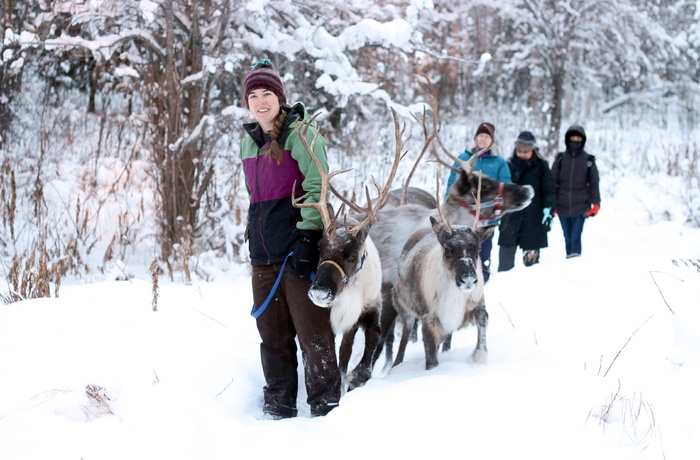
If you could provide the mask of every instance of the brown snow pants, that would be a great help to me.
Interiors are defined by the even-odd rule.
[[[260,347],[262,367],[266,383],[264,390],[264,412],[278,418],[294,417],[297,413],[296,403],[298,387],[296,336],[301,348],[308,402],[312,416],[325,415],[338,404],[340,396],[340,374],[338,368],[335,347],[335,337],[330,324],[330,309],[318,307],[310,301],[307,294],[311,281],[295,276],[287,265],[277,291],[264,312],[256,320],[259,333],[262,340]],[[261,306],[268,296],[283,264],[252,266],[253,299],[256,307]]]

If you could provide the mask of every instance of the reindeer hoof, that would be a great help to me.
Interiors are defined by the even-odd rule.
[[[471,357],[471,362],[477,364],[487,364],[488,362],[488,352],[484,350],[474,350],[474,351]]]
[[[347,379],[348,383],[348,391],[364,386],[365,384],[370,378],[370,374],[360,371],[354,371],[348,375]]]

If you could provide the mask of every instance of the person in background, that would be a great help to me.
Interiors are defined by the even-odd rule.
[[[585,152],[586,136],[583,126],[573,125],[565,132],[565,142],[566,150],[557,154],[552,166],[552,173],[555,185],[556,201],[555,207],[561,224],[565,240],[567,258],[578,257],[582,252],[582,235],[584,224],[586,218],[596,216],[600,208],[599,174],[594,156]]]
[[[475,145],[471,150],[468,146],[463,153],[459,155],[459,159],[466,161],[470,159],[474,154],[478,155],[473,167],[473,172],[481,171],[485,175],[502,182],[509,183],[511,182],[510,170],[506,161],[499,153],[495,145],[495,128],[493,124],[486,122],[479,125],[476,131],[474,139]],[[491,263],[490,259],[493,243],[493,232],[488,238],[481,243],[480,256],[484,281],[488,282],[490,275],[490,267]],[[456,173],[460,166],[456,161],[447,181],[446,191],[449,191],[449,189],[456,179]],[[498,220],[488,222],[488,225],[498,225]]]
[[[523,262],[526,267],[539,263],[540,249],[548,246],[547,232],[551,229],[552,214],[555,198],[553,178],[547,161],[542,158],[537,147],[535,136],[529,131],[524,131],[519,134],[511,157],[508,162],[513,183],[521,186],[528,185],[532,186],[534,190],[534,196],[530,204],[525,208],[519,211],[507,214],[502,218],[499,228],[499,263],[498,272],[507,271],[513,268],[517,246],[523,250]]]
[[[303,145],[295,128],[310,117],[302,104],[288,105],[283,84],[279,75],[269,60],[265,59],[253,65],[244,82],[244,101],[255,121],[244,125],[245,132],[240,151],[247,188],[250,198],[247,230],[252,268],[254,315],[261,340],[260,351],[265,383],[263,391],[263,412],[273,420],[297,416],[298,368],[296,338],[301,348],[308,401],[311,416],[324,416],[339,403],[341,379],[336,357],[335,337],[330,324],[330,309],[319,308],[311,302],[307,294],[311,283],[310,276],[317,266],[319,255],[318,243],[322,237],[322,225],[320,215],[316,209],[297,209],[291,203],[292,190],[296,181],[295,197],[309,194],[306,200],[319,201],[321,190],[320,173]],[[314,152],[327,174],[328,164],[324,138],[319,135],[314,144]],[[312,124],[305,135],[310,145],[318,128]],[[290,266],[285,269],[289,258]]]

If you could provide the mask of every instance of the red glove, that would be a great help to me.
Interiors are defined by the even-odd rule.
[[[600,208],[600,205],[596,203],[594,203],[591,208],[591,209],[586,212],[585,216],[587,217],[591,217],[596,216]]]

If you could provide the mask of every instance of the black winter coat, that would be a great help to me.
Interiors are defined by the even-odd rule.
[[[574,125],[567,130],[565,135],[566,151],[558,154],[555,159],[552,166],[552,174],[555,186],[556,200],[555,208],[558,214],[564,217],[576,217],[584,214],[590,209],[592,204],[600,204],[599,175],[594,156],[589,154],[585,151],[586,135],[582,126]],[[572,135],[580,135],[583,139],[580,151],[571,148],[570,139]]]
[[[498,245],[503,246],[518,246],[524,250],[540,249],[548,246],[547,234],[548,228],[542,225],[544,207],[551,207],[554,211],[555,197],[554,184],[551,172],[547,162],[536,154],[529,160],[523,160],[517,157],[515,153],[508,161],[513,183],[520,185],[531,185],[534,190],[534,196],[531,203],[522,210],[507,214],[503,217],[500,223]]]

